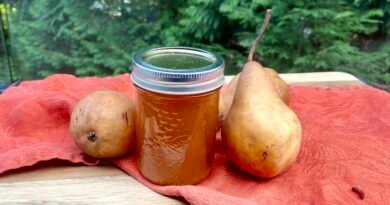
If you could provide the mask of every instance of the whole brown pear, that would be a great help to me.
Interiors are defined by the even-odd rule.
[[[86,96],[80,100],[74,108],[71,116],[70,127],[71,134],[77,146],[85,153],[90,156],[98,158],[109,158],[121,156],[131,151],[135,145],[135,110],[134,103],[126,96],[119,92],[113,91],[96,91]]]
[[[275,88],[272,84],[272,80],[267,76],[266,71],[260,64],[254,61],[246,63],[238,79],[231,107],[227,114],[222,126],[222,139],[228,156],[235,165],[242,170],[258,177],[269,178],[276,176],[288,168],[297,157],[301,144],[301,127],[300,122],[296,115],[282,100],[279,96]]]
[[[287,84],[279,75],[274,69],[268,68],[264,68],[267,76],[269,77],[279,97],[287,104],[288,104],[289,100],[288,86]]]
[[[227,86],[226,91],[221,97],[220,101],[219,112],[219,117],[221,124],[222,122],[226,116],[231,106],[236,88],[238,80],[240,76],[239,72],[229,83]],[[279,97],[288,105],[289,99],[288,86],[286,82],[280,77],[276,71],[270,68],[264,68],[266,73],[267,77],[269,77]]]

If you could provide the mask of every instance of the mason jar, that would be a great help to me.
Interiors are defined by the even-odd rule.
[[[136,89],[135,100],[137,114],[136,125],[137,146],[136,150],[138,169],[145,178],[157,184],[164,185],[178,185],[195,184],[203,180],[209,175],[213,163],[215,138],[218,127],[218,115],[219,91],[224,82],[224,62],[221,56],[201,49],[185,47],[164,47],[138,52],[132,59],[133,67],[131,78]]]

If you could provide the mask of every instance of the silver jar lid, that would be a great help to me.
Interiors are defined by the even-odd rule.
[[[186,47],[162,47],[136,53],[132,59],[133,67],[131,77],[133,83],[143,89],[159,93],[178,95],[184,95],[204,93],[214,90],[220,87],[224,84],[224,61],[221,56],[201,49]],[[157,59],[160,58],[160,63],[151,63],[152,59]],[[157,64],[166,64],[164,65],[155,65]]]

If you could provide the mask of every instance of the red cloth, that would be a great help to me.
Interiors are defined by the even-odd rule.
[[[195,186],[159,186],[151,184],[142,177],[136,168],[134,155],[111,161],[129,174],[156,192],[171,196],[181,196],[193,204],[347,204],[358,203],[360,199],[351,190],[352,186],[358,186],[367,194],[363,202],[370,204],[385,204],[390,203],[390,94],[367,86],[343,88],[290,87],[291,99],[290,105],[298,115],[303,125],[303,143],[298,159],[285,173],[271,180],[262,180],[251,177],[239,171],[228,162],[222,151],[220,143],[218,143],[215,165],[211,174],[206,180]],[[54,75],[43,80],[24,82],[19,86],[8,89],[0,97],[0,174],[6,171],[32,165],[40,161],[55,159],[61,159],[73,162],[81,162],[89,165],[98,164],[97,160],[87,157],[80,152],[73,142],[68,129],[70,114],[73,107],[80,98],[95,90],[107,89],[119,91],[133,98],[134,89],[128,74],[115,77],[98,78],[94,77],[80,79],[69,75]]]

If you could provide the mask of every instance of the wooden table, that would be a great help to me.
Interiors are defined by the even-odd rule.
[[[0,175],[0,204],[59,204],[154,204],[184,204],[184,201],[163,196],[150,190],[117,168],[109,166],[98,166],[90,167],[79,165],[73,165],[67,162],[61,161],[42,162],[30,167],[21,169]],[[322,86],[343,87],[349,86],[364,85],[361,81],[349,74],[340,72],[318,72],[316,73],[301,73],[281,74],[281,77],[288,83],[292,85]],[[232,76],[227,76],[227,81],[231,80]]]

